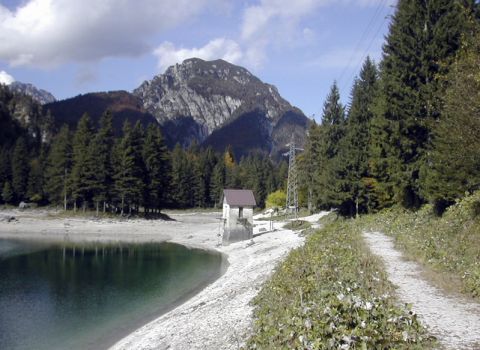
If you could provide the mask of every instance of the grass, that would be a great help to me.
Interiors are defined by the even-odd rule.
[[[286,221],[293,218],[293,216],[290,212],[289,214],[279,213],[279,214],[262,218],[256,219],[259,221]],[[300,218],[305,217],[311,215],[311,213],[305,208],[300,208],[300,209],[297,214],[297,217]],[[261,212],[254,213],[257,214],[263,212],[264,210],[259,211]]]
[[[283,228],[289,229],[292,230],[303,230],[308,229],[311,227],[311,223],[307,221],[299,220],[293,220],[295,221],[291,221],[284,225]]]
[[[416,212],[411,212],[399,209],[386,210],[378,214],[365,217],[364,228],[381,231],[394,237],[397,247],[406,253],[407,257],[419,262],[427,267],[427,273],[430,279],[439,286],[451,290],[452,285],[459,286],[458,290],[480,300],[480,218],[478,209],[480,205],[480,192],[477,192],[454,205],[447,210],[442,217],[435,216],[432,207],[428,205]]]
[[[433,343],[417,320],[415,315],[405,307],[399,307],[394,296],[393,286],[389,283],[381,262],[369,252],[362,239],[360,231],[354,220],[335,220],[336,214],[327,216],[324,228],[308,236],[305,245],[291,252],[285,261],[279,265],[271,279],[267,282],[254,300],[255,318],[253,335],[246,344],[247,349],[388,349],[419,349],[430,348]]]

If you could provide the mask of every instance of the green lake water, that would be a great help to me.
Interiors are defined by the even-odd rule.
[[[19,349],[53,350],[60,349],[102,349],[107,348],[125,335],[175,306],[221,275],[226,266],[222,255],[168,243],[126,244],[107,245],[90,243],[84,244],[41,243],[32,241],[0,240],[0,350]]]

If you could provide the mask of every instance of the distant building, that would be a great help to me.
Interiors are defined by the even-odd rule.
[[[224,223],[223,244],[227,245],[234,242],[250,239],[253,237],[253,209],[256,203],[253,192],[250,190],[225,189],[223,193],[223,219]]]

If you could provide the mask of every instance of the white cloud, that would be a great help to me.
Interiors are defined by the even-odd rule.
[[[81,62],[92,61],[111,56],[134,56],[150,51],[149,40],[153,35],[175,26],[196,15],[208,6],[223,0],[210,1],[206,0],[121,0],[30,0],[12,12],[0,4],[0,58],[15,66],[28,66],[47,67],[73,61]]]
[[[190,58],[195,57],[207,60],[219,59],[220,58],[232,63],[237,63],[242,59],[243,55],[240,47],[236,41],[223,38],[218,38],[213,40],[212,40],[204,46],[199,48],[176,48],[174,44],[167,42],[164,43],[155,49],[154,53],[158,59],[158,68],[163,72],[167,67],[176,63],[180,63],[184,60]]]
[[[307,41],[311,38],[312,32],[306,32],[300,25],[301,20],[315,13],[319,8],[332,2],[332,0],[261,0],[259,4],[251,6],[245,9],[241,29],[241,34],[242,44],[247,47],[247,53],[248,63],[254,66],[261,66],[267,59],[267,53],[269,46],[280,47],[287,45],[298,45],[300,40]]]
[[[10,85],[11,84],[16,80],[10,75],[6,72],[2,70],[1,72],[0,70],[0,84]]]

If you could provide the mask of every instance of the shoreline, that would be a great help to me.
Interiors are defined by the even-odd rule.
[[[284,222],[274,222],[275,232],[262,232],[251,241],[242,241],[225,246],[219,245],[220,220],[221,212],[206,212],[168,213],[175,221],[135,219],[129,220],[48,217],[45,211],[37,210],[22,211],[16,210],[7,210],[0,213],[15,216],[19,220],[10,222],[0,221],[0,238],[33,239],[76,242],[126,242],[133,243],[166,242],[177,243],[189,248],[201,249],[221,253],[229,264],[222,275],[197,289],[161,314],[153,315],[149,322],[130,332],[122,340],[112,336],[111,349],[149,349],[153,348],[198,349],[210,348],[223,349],[236,349],[247,339],[251,325],[253,308],[249,303],[278,264],[290,250],[303,244],[304,239],[291,230],[282,229]],[[268,227],[269,221],[257,221],[254,233],[259,233],[262,227]]]

